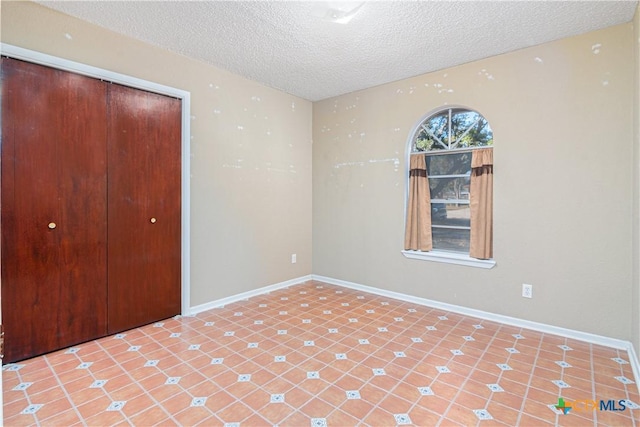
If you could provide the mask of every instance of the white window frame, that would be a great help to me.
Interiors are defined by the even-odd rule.
[[[415,250],[402,250],[401,252],[407,259],[413,259],[459,265],[487,269],[494,268],[497,262],[493,259],[484,260],[471,257],[467,254],[456,252],[440,250],[436,249],[426,252]],[[406,229],[406,219],[409,194],[409,170],[410,158],[413,152],[413,141],[417,133],[427,119],[445,110],[464,109],[472,111],[477,111],[469,107],[457,105],[449,105],[444,108],[440,107],[429,112],[420,118],[411,130],[408,137],[405,160],[405,186],[404,209],[404,229]],[[450,153],[458,151],[468,151],[469,148],[458,149],[454,148],[447,150],[443,150],[442,152]],[[445,203],[451,203],[451,200],[446,200]]]

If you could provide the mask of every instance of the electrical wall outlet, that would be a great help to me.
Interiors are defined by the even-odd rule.
[[[294,264],[297,262],[297,256],[296,254],[292,254],[291,257],[291,263]]]
[[[523,284],[522,287],[522,296],[526,298],[532,298],[532,285],[528,284]]]

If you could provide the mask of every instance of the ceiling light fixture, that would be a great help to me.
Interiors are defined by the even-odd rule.
[[[334,2],[330,1],[328,2],[319,2],[315,3],[316,6],[313,14],[327,21],[343,24],[347,24],[358,12],[365,2],[361,1],[350,1]]]

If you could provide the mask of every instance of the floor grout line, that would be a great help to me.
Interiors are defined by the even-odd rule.
[[[531,386],[532,379],[534,378],[534,374],[536,365],[535,360],[536,362],[540,353],[540,349],[543,341],[544,334],[540,334],[538,345],[536,351],[536,355],[534,359],[534,364],[528,380],[523,398],[522,404],[519,410],[518,416],[516,421],[516,425],[520,425],[520,421],[527,401],[527,397]],[[556,416],[556,424],[557,422],[557,414]]]
[[[53,367],[50,363],[46,355],[43,358],[49,367],[57,381],[64,394],[71,403],[72,403],[71,398],[64,385],[60,379],[57,373]],[[72,407],[74,411],[85,427],[88,426],[87,425],[81,414],[76,406],[72,404]],[[37,425],[40,426],[39,422]]]

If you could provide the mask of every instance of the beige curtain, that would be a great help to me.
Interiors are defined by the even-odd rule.
[[[493,241],[493,206],[492,202],[493,198],[493,148],[478,149],[473,151],[471,165],[470,200],[471,229],[470,236],[470,256],[479,259],[490,259],[493,255],[492,251]]]
[[[406,222],[405,237],[405,250],[412,250],[428,251],[432,250],[431,215],[430,192],[427,174],[425,154],[413,154],[410,159],[409,197]]]

